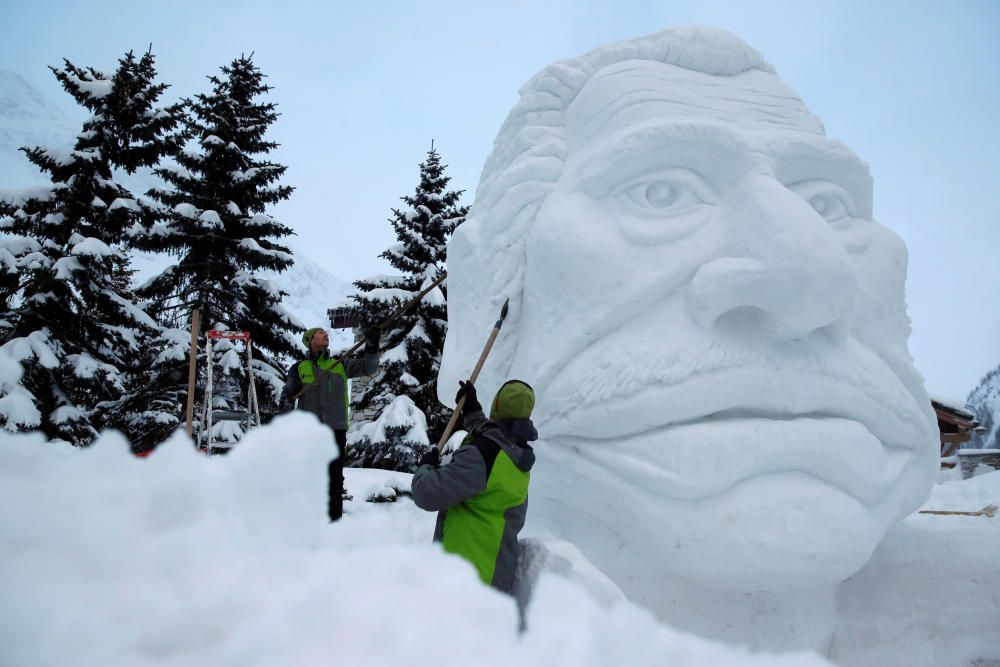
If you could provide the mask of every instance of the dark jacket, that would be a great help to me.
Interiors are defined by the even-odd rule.
[[[362,359],[349,359],[343,362],[329,355],[325,349],[290,366],[286,374],[285,385],[281,393],[281,403],[287,406],[297,399],[299,409],[311,412],[333,430],[345,430],[348,425],[348,402],[347,379],[375,373],[378,367],[379,354],[375,352],[365,353]]]
[[[525,522],[530,472],[536,457],[529,443],[538,437],[530,419],[502,419],[496,422],[488,420],[481,410],[465,416],[463,425],[470,435],[454,455],[450,463],[442,467],[422,466],[415,472],[411,488],[414,501],[422,509],[439,511],[434,536],[435,540],[442,541],[445,550],[463,556],[475,566],[482,581],[504,592],[512,592],[519,554],[518,535]]]

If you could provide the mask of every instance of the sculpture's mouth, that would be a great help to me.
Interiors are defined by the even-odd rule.
[[[782,472],[802,472],[833,485],[868,505],[885,498],[919,449],[927,446],[925,416],[908,407],[902,396],[871,397],[852,385],[813,376],[792,377],[786,372],[779,382],[762,374],[748,375],[746,371],[730,371],[691,379],[679,385],[648,387],[634,395],[541,422],[539,429],[545,438],[572,446],[579,455],[657,493],[686,500],[719,495],[741,481]]]

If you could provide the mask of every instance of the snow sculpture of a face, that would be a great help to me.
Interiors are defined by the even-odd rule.
[[[910,330],[904,300],[906,249],[899,237],[872,219],[872,183],[866,164],[844,145],[826,138],[821,123],[751,47],[726,32],[688,27],[609,46],[545,69],[523,88],[485,167],[470,218],[457,232],[449,250],[449,330],[440,382],[442,400],[449,400],[457,379],[468,374],[503,299],[511,297],[511,314],[479,384],[487,396],[507,377],[522,377],[537,389],[536,423],[542,439],[532,490],[532,514],[559,529],[628,592],[646,586],[635,571],[669,572],[711,587],[736,590],[783,590],[836,583],[860,569],[890,525],[923,503],[937,467],[936,428],[928,398],[905,345]]]

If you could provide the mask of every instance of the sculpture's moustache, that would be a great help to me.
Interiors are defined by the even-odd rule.
[[[778,343],[762,338],[717,339],[688,337],[688,344],[678,345],[653,337],[641,342],[642,332],[623,329],[597,341],[548,374],[539,373],[539,403],[536,409],[537,424],[547,436],[560,434],[590,437],[615,437],[675,424],[688,423],[720,413],[787,418],[815,413],[859,420],[884,442],[905,447],[923,443],[928,415],[892,368],[906,365],[888,360],[850,336],[827,330],[802,341]]]

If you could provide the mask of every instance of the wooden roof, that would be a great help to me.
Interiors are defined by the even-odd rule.
[[[331,328],[336,329],[352,328],[358,325],[360,321],[355,310],[351,308],[343,307],[328,309],[327,313],[331,323]]]
[[[967,406],[963,409],[952,403],[945,403],[932,398],[931,402],[936,414],[939,424],[943,423],[951,426],[959,432],[965,432],[974,430],[980,424],[973,411]]]

